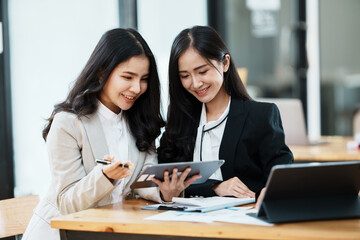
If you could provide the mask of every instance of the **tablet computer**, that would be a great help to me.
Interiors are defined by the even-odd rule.
[[[359,197],[360,183],[360,161],[342,161],[340,162],[316,163],[293,164],[279,165],[273,167],[266,185],[266,189],[257,217],[273,223],[303,221],[326,219],[357,218],[360,217],[360,201]]]
[[[200,174],[201,178],[197,179],[193,184],[197,184],[205,182],[212,174],[224,164],[225,160],[216,160],[212,161],[190,162],[180,162],[174,163],[156,164],[152,165],[145,169],[139,176],[135,182],[131,185],[131,189],[139,188],[152,187],[158,186],[149,179],[154,177],[160,180],[163,180],[164,171],[169,171],[171,178],[171,174],[174,168],[178,168],[178,175],[180,175],[186,168],[190,167],[191,169],[190,173],[188,174],[188,178],[194,175]]]

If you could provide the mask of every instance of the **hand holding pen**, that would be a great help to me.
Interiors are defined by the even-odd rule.
[[[104,159],[96,159],[96,162],[104,165],[108,165],[113,163],[114,162]],[[131,163],[131,165],[125,163],[125,164],[120,163],[118,166],[119,167],[123,168],[134,169],[134,167]]]
[[[130,162],[129,161],[124,163],[122,161],[114,159],[114,156],[105,155],[103,159],[97,159],[96,161],[99,163],[104,164],[102,170],[105,176],[111,180],[126,178],[132,174],[132,172],[128,170],[135,168],[134,167],[134,165]]]

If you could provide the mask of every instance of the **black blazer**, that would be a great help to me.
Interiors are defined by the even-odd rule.
[[[275,165],[293,163],[293,156],[289,148],[285,143],[285,138],[279,111],[276,104],[259,102],[249,100],[245,101],[232,97],[230,106],[229,113],[219,151],[219,159],[224,159],[225,163],[221,168],[222,175],[224,181],[236,176],[253,192],[258,193],[265,185],[271,169]],[[216,196],[216,193],[212,190],[212,186],[220,181],[208,179],[204,184],[194,184],[189,186],[185,191],[185,196]],[[163,158],[160,162],[164,162]]]

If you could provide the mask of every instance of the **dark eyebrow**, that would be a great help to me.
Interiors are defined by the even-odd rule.
[[[195,69],[195,71],[200,69],[208,65],[209,64],[205,64],[200,66],[199,66],[193,69],[194,71]],[[179,71],[179,73],[188,72],[186,71]]]
[[[125,73],[136,76],[139,74],[128,71],[124,71],[126,72],[122,72]]]
[[[128,71],[124,71],[126,72],[122,72],[128,74],[135,76],[139,76],[137,75],[139,74]],[[143,75],[143,77],[146,77],[150,75],[150,73],[146,73],[148,74]]]

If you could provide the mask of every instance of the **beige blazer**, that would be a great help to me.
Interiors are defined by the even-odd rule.
[[[46,143],[52,178],[50,187],[46,195],[34,210],[34,214],[22,239],[24,240],[41,239],[45,236],[47,240],[60,239],[59,231],[50,227],[50,220],[54,217],[71,213],[94,207],[105,205],[111,203],[111,193],[116,187],[105,176],[102,172],[102,166],[95,162],[95,158],[101,158],[109,152],[101,123],[96,113],[79,118],[74,114],[65,112],[61,112],[55,115]],[[136,148],[135,139],[131,136],[129,143],[129,160],[136,160],[136,165],[130,180],[126,183],[123,194],[124,199],[133,196],[130,187],[145,166],[157,163],[156,153],[149,153],[141,152]],[[137,194],[146,199],[162,202],[157,188],[147,188],[145,189],[138,189]]]

